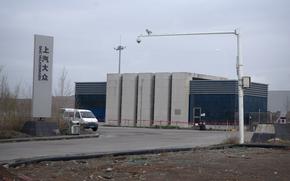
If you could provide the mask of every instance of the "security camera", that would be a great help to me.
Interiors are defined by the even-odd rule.
[[[139,37],[136,39],[137,43],[141,43],[141,39]]]
[[[148,29],[145,30],[148,35],[151,35],[152,33],[153,32]]]

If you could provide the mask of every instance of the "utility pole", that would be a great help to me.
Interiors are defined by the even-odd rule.
[[[119,51],[119,59],[118,70],[118,74],[122,73],[121,72],[121,51],[125,49],[127,47],[120,45],[116,48],[113,48],[117,51]]]

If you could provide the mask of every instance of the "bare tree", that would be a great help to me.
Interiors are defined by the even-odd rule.
[[[58,86],[55,90],[55,96],[69,96],[73,95],[73,87],[71,82],[69,78],[68,77],[68,72],[64,66],[62,70],[62,71],[58,79],[58,82],[57,86]]]
[[[74,91],[73,87],[68,75],[68,72],[64,66],[62,70],[62,71],[58,78],[57,86],[54,90],[53,105],[53,111],[52,109],[53,114],[52,116],[54,120],[58,120],[60,119],[60,115],[59,110],[61,108],[69,107],[73,107],[74,105],[74,97],[72,96]]]
[[[20,90],[21,94],[20,92],[22,98],[27,99],[31,99],[32,97],[32,86],[26,83],[27,84],[23,83],[27,86],[25,87],[21,87],[21,92]]]
[[[26,114],[25,110],[30,107],[30,104],[28,103],[22,106],[18,105],[20,104],[20,102],[18,98],[21,87],[19,83],[12,92],[10,88],[9,87],[8,80],[8,76],[3,72],[4,67],[0,65],[0,132],[6,130],[19,130],[26,119],[30,119],[29,118]]]
[[[5,75],[5,73],[3,71],[4,66],[0,66],[0,101],[3,101],[4,97],[9,97],[10,92],[7,79],[7,75]]]

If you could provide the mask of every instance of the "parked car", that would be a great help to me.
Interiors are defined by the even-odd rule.
[[[73,124],[78,124],[84,128],[87,129],[92,129],[93,131],[97,131],[98,127],[98,120],[90,110],[80,109],[66,108],[62,108],[61,110],[63,119],[66,121],[70,121]]]

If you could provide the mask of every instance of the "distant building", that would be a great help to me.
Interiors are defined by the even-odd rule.
[[[228,80],[225,78],[200,74],[180,72],[174,73],[141,73],[107,74],[107,82],[80,82],[76,83],[76,88],[75,99],[77,108],[83,108],[92,110],[98,119],[105,120],[107,124],[125,126],[143,126],[166,125],[172,125],[182,127],[187,127],[202,119],[209,124],[232,124],[237,123],[238,101],[238,85],[236,80]],[[245,118],[247,124],[247,118],[250,112],[267,112],[268,84],[251,83],[251,87],[245,90],[244,94]]]
[[[268,111],[272,112],[276,112],[280,111],[282,113],[286,113],[290,111],[290,91],[288,91],[270,90],[269,92],[268,107]]]

